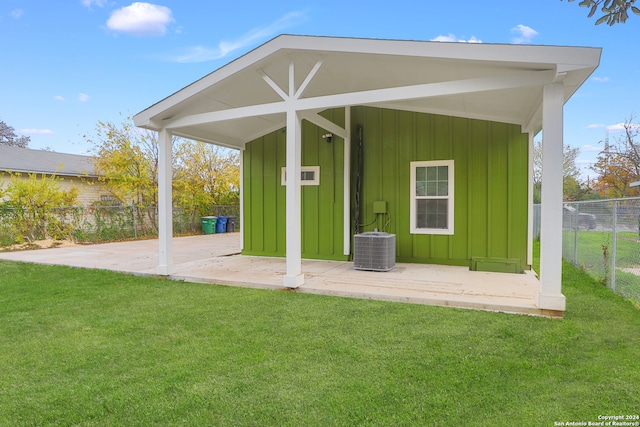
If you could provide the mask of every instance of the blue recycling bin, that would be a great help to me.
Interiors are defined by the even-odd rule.
[[[226,232],[228,217],[224,216],[219,216],[217,217],[216,228],[216,233],[224,233]]]

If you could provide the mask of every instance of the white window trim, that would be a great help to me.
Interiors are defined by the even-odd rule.
[[[309,186],[320,186],[320,166],[301,166],[300,170],[301,176],[300,184],[304,186],[304,185]],[[284,186],[286,185],[286,167],[281,167],[281,185]],[[310,171],[314,172],[314,180],[307,180],[303,179],[304,177],[304,172],[310,172]]]
[[[423,234],[454,235],[454,160],[440,160],[438,161],[416,161],[410,163],[411,170],[410,208],[410,234]],[[447,220],[448,228],[444,229],[426,228],[418,228],[416,224],[416,201],[418,197],[416,194],[416,167],[427,167],[448,166],[448,196],[444,197],[419,197],[422,198],[440,198],[448,200],[448,216]]]

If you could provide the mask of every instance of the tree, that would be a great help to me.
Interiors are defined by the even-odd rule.
[[[580,169],[577,167],[576,160],[580,153],[580,149],[565,145],[563,148],[563,195],[565,200],[579,200],[582,194],[587,192],[587,188],[580,179]],[[542,182],[542,141],[535,141],[533,155],[533,173],[534,195],[534,203],[540,203],[540,194]]]
[[[16,241],[21,243],[25,240],[31,241],[49,237],[57,239],[62,238],[71,238],[71,227],[65,221],[65,217],[57,211],[60,207],[70,207],[75,205],[79,191],[75,186],[67,191],[60,189],[59,182],[63,179],[53,175],[49,176],[45,175],[28,174],[26,180],[19,174],[12,174],[6,189],[0,188],[0,198],[4,200],[2,204],[6,207],[12,209],[13,213],[10,217],[12,232]]]
[[[617,198],[637,195],[638,189],[629,187],[630,183],[640,179],[640,125],[633,123],[635,118],[632,114],[622,125],[623,135],[612,140],[606,138],[604,142],[604,148],[599,154],[596,163],[590,168],[597,173],[599,191],[604,197]]]
[[[26,148],[30,142],[30,137],[26,136],[21,136],[16,134],[14,128],[8,125],[3,121],[0,120],[0,144],[2,144],[24,148]]]
[[[99,121],[96,127],[96,134],[93,138],[85,136],[86,140],[93,144],[94,166],[100,180],[116,199],[124,204],[135,206],[136,216],[141,224],[148,224],[156,228],[156,210],[149,207],[157,206],[158,196],[157,186],[158,154],[157,136],[154,132],[136,129],[129,121],[119,125],[109,122]]]
[[[96,172],[112,194],[119,200],[126,204],[134,204],[139,207],[144,208],[157,205],[157,183],[158,151],[155,134],[150,131],[137,131],[130,123],[124,123],[120,126],[113,123],[99,121],[96,130],[96,137],[86,139],[93,144],[94,164]]]
[[[635,15],[640,15],[640,9],[634,6],[635,0],[582,0],[579,4],[579,6],[591,9],[590,10],[587,18],[592,18],[599,8],[603,15],[596,20],[595,25],[599,25],[605,22],[610,26],[619,23],[625,23],[629,16],[628,12],[630,8]],[[568,0],[568,2],[572,2],[576,0]]]
[[[177,154],[177,163],[174,175],[174,184],[176,192],[176,201],[179,206],[192,210],[200,215],[210,214],[212,205],[230,205],[239,203],[239,153],[236,151],[200,142],[182,141],[179,146]]]
[[[93,144],[94,164],[102,182],[116,198],[126,204],[133,204],[139,209],[139,215],[146,211],[151,224],[155,224],[155,210],[147,208],[158,204],[158,151],[157,136],[155,132],[135,128],[131,121],[119,125],[109,122],[98,122],[95,136],[84,139]],[[239,199],[239,157],[237,152],[203,143],[174,138],[172,142],[173,176],[173,204],[200,215],[206,215],[212,213],[212,206],[218,204],[237,204]]]

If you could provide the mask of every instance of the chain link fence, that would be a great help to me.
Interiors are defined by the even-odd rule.
[[[19,242],[49,239],[70,240],[85,243],[91,243],[156,237],[158,233],[157,207],[141,208],[133,206],[92,206],[90,207],[64,207],[51,209],[44,215],[36,215],[29,219],[31,225],[25,229],[25,211],[13,208],[0,208],[0,246],[8,246]],[[175,235],[190,235],[202,233],[201,224],[201,216],[192,210],[173,208],[173,227]],[[216,205],[211,208],[211,215],[239,217],[239,205]]]
[[[626,198],[593,201],[567,202],[563,204],[563,257],[577,267],[582,269],[625,298],[633,301],[636,305],[640,305],[640,198]],[[534,235],[539,236],[539,204],[534,209]]]

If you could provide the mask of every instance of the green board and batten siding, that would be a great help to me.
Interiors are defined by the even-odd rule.
[[[343,221],[344,173],[344,140],[335,136],[330,144],[321,137],[326,131],[307,121],[303,121],[302,132],[302,166],[320,166],[320,186],[302,186],[302,258],[317,259],[348,260],[348,256],[343,255]],[[286,133],[281,129],[247,144],[243,153],[244,207],[244,244],[243,255],[285,256],[286,200],[285,195],[286,187],[281,184],[281,170],[286,164]],[[344,127],[344,109],[322,113],[324,117]]]
[[[363,171],[361,192],[360,223],[370,223],[376,219],[373,209],[373,201],[385,201],[390,221],[385,231],[396,234],[397,261],[457,265],[467,265],[480,270],[519,272],[527,268],[528,152],[528,137],[515,125],[443,116],[366,107],[353,107],[352,112],[352,171],[356,171],[357,153],[357,128],[363,127]],[[280,169],[285,163],[285,133],[279,131],[247,144],[244,154],[245,212],[245,254],[280,256],[285,255],[285,188],[280,185]],[[337,137],[330,145],[321,140],[323,130],[305,121],[303,127],[303,165],[320,165],[320,187],[303,186],[302,190],[303,258],[346,259],[342,254],[343,141]],[[409,233],[410,191],[410,161],[451,160],[455,162],[455,210],[453,235],[421,235]],[[341,109],[324,115],[338,124],[344,124]],[[385,224],[388,218],[380,218],[362,231],[370,231]],[[351,176],[353,194],[356,177]],[[352,218],[354,210],[352,193]]]

